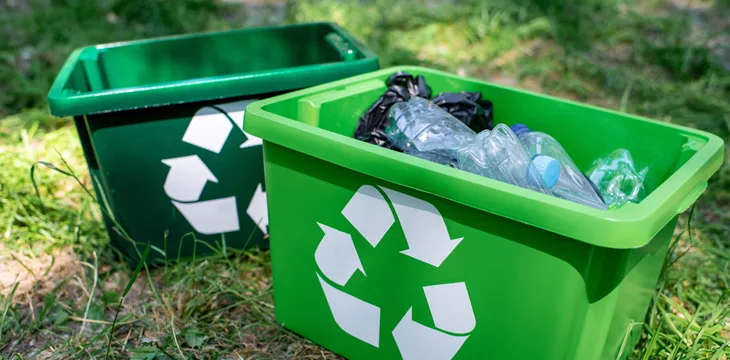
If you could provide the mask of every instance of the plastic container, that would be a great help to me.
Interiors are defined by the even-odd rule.
[[[277,27],[255,28],[225,32],[180,36],[88,47],[74,51],[63,66],[48,95],[51,114],[58,116],[73,116],[99,201],[110,210],[105,220],[112,243],[135,263],[148,242],[154,247],[149,258],[184,258],[211,251],[211,246],[242,249],[254,245],[266,245],[267,215],[262,159],[261,140],[242,132],[244,107],[253,100],[378,69],[378,58],[346,31],[333,24],[316,23]],[[121,236],[125,231],[134,243]]]
[[[286,327],[350,359],[599,359],[615,359],[625,337],[628,341],[622,358],[628,357],[642,327],[629,324],[644,320],[678,217],[705,191],[708,179],[723,162],[723,141],[713,134],[419,67],[398,67],[378,71],[260,101],[250,106],[245,116],[245,130],[263,139],[277,320]],[[386,89],[384,81],[397,70],[425,76],[434,93],[445,91],[479,91],[494,104],[494,119],[499,123],[520,123],[555,136],[583,172],[592,160],[617,148],[630,149],[638,166],[651,168],[646,183],[648,195],[640,204],[627,204],[617,210],[600,210],[361,142],[351,137],[359,116]]]

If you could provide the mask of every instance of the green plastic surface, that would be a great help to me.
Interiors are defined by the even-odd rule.
[[[48,95],[52,114],[59,116],[73,116],[99,201],[109,207],[111,215],[104,218],[112,243],[135,263],[139,259],[135,245],[121,235],[122,228],[142,250],[149,243],[154,246],[148,260],[186,258],[211,252],[211,246],[226,249],[268,245],[262,147],[260,140],[242,131],[244,105],[254,100],[378,69],[378,59],[346,31],[333,24],[315,23],[289,26],[237,30],[229,32],[181,36],[83,48],[75,51],[66,62]]]
[[[396,67],[258,101],[246,110],[244,130],[263,139],[277,320],[285,326],[350,359],[418,358],[418,352],[449,358],[446,342],[468,336],[455,353],[454,359],[614,359],[629,330],[627,350],[637,343],[640,327],[628,328],[632,321],[643,321],[679,215],[705,191],[707,181],[723,162],[723,140],[709,133],[419,67]],[[359,141],[351,137],[359,117],[386,89],[385,80],[396,70],[424,76],[435,94],[444,91],[479,91],[493,103],[496,123],[522,123],[556,137],[582,170],[588,169],[593,159],[620,147],[630,150],[638,167],[649,166],[646,198],[640,203],[603,211],[496,181]],[[476,325],[455,332],[444,328],[443,316],[468,324],[455,302],[445,310],[427,301],[424,287],[447,284],[465,284]],[[438,232],[439,226],[447,228],[448,238],[425,245],[419,250],[428,254],[450,248],[447,243],[461,238],[441,264],[428,263],[411,251]],[[377,342],[365,335],[372,316],[359,315],[357,301],[379,308]],[[387,219],[392,212],[394,221],[374,247],[369,232]],[[327,260],[353,267],[345,282],[338,282]],[[315,252],[339,240],[337,256],[317,260]],[[370,206],[357,217],[348,208],[365,197]],[[340,301],[350,301],[351,308],[332,309]],[[323,290],[331,288],[340,298],[329,298]],[[429,232],[413,230],[414,221]],[[399,214],[406,207],[418,215]],[[412,322],[406,321],[409,308],[413,313]],[[352,241],[357,262],[348,247]],[[388,207],[371,205],[385,201]]]
[[[185,35],[87,47],[75,50],[70,56],[61,70],[48,95],[51,113],[58,116],[71,116],[225,98],[297,89],[376,69],[378,58],[345,30],[334,24],[326,23],[313,23],[284,26],[245,29],[226,32]]]

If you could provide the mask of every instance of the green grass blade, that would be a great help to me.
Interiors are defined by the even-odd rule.
[[[114,330],[118,319],[118,315],[121,309],[124,299],[127,295],[131,289],[139,274],[143,266],[146,262],[146,259],[149,254],[150,246],[147,246],[143,252],[142,257],[140,261],[137,265],[128,282],[119,301],[116,309],[115,314],[111,327],[109,334],[109,340],[107,345],[107,349],[105,359],[109,358],[111,351]]]
[[[644,354],[642,358],[642,360],[649,360],[649,358],[652,353],[656,353],[657,352],[653,352],[655,346],[657,342],[659,337],[658,330],[656,332],[652,332],[648,328],[647,331],[651,336],[651,340],[644,350]],[[659,322],[657,326],[657,329],[661,329],[661,327],[663,323],[664,317],[661,317]]]
[[[689,245],[687,249],[673,259],[665,262],[665,265],[662,270],[662,273],[664,273],[666,269],[670,268],[683,257],[692,250],[695,245],[693,240],[691,222],[696,208],[696,204],[693,204],[689,211],[687,222],[687,230]],[[668,254],[669,255],[673,254],[675,248],[678,242],[678,238],[672,245]]]
[[[722,358],[723,359],[727,358],[723,356],[723,355],[727,355],[724,353],[724,349],[730,345],[730,340],[728,340],[720,346],[717,350],[709,360],[720,360],[722,355]]]
[[[631,333],[636,325],[642,325],[645,323],[641,322],[631,322],[627,327],[622,344],[616,357],[616,360],[620,360],[622,357],[628,343]]]
[[[6,317],[10,307],[11,307],[13,298],[17,289],[19,285],[20,284],[16,281],[6,301],[7,301],[2,317],[0,320],[0,342],[2,342],[2,336],[3,328],[5,324]]]
[[[37,166],[41,166],[41,165],[53,170],[70,177],[74,177],[83,187],[83,185],[77,177],[72,173],[59,168],[52,164],[44,161],[38,161],[31,166],[30,171],[30,176],[33,188],[34,188],[36,195],[42,210],[46,211],[35,177],[35,173]]]

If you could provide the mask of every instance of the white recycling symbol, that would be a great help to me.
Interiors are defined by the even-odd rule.
[[[164,185],[165,192],[171,199],[172,204],[177,208],[196,231],[202,234],[218,234],[240,230],[236,199],[235,195],[213,200],[198,201],[208,180],[217,184],[218,180],[197,154],[167,159],[163,159],[162,163],[170,167]],[[256,100],[246,100],[203,107],[194,114],[183,136],[182,141],[212,152],[219,154],[233,128],[231,121],[244,133],[247,139],[239,148],[245,148],[262,145],[262,140],[242,131],[245,107]],[[263,232],[267,234],[268,218],[266,196],[262,189],[259,183],[246,212]]]
[[[419,359],[449,360],[455,356],[476,326],[476,321],[465,282],[423,286],[425,295],[436,329],[415,322],[412,317],[413,307],[409,308],[391,333],[404,360]],[[314,257],[321,273],[316,272],[327,302],[337,325],[348,334],[375,347],[380,347],[380,308],[346,293],[329,282],[344,287],[357,270],[367,276],[357,252],[351,235],[318,222],[325,235],[315,251]],[[432,204],[422,200],[384,187],[380,187],[391,202],[402,227],[409,248],[400,253],[438,268],[464,238],[451,240],[442,216]],[[396,221],[385,198],[377,188],[366,185],[361,186],[342,211],[345,217],[372,246],[375,248]]]

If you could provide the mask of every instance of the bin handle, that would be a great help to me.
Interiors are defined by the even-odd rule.
[[[678,204],[677,209],[677,213],[679,214],[683,213],[688,210],[691,205],[695,203],[708,187],[708,183],[705,181],[701,182],[692,190],[690,192],[685,199]]]
[[[96,52],[90,53],[85,53],[80,56],[81,63],[89,86],[91,91],[94,92],[102,91],[106,89],[102,75],[99,68],[99,53],[95,51]]]
[[[325,40],[340,54],[341,58],[345,61],[351,61],[356,59],[356,53],[352,46],[342,37],[338,33],[332,32],[325,36]]]

